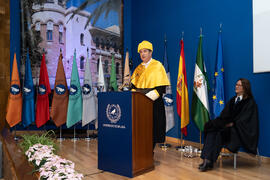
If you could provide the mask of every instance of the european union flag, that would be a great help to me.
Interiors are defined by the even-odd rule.
[[[217,51],[216,64],[215,75],[214,73],[215,86],[214,93],[212,97],[213,101],[213,108],[214,118],[218,117],[223,109],[225,105],[224,104],[224,70],[223,61],[222,42],[221,33],[220,31],[219,35]]]
[[[34,96],[34,87],[33,83],[31,67],[29,57],[29,53],[27,50],[27,58],[25,64],[25,75],[23,87],[23,106],[22,119],[22,123],[24,127],[25,127],[29,126],[32,122],[35,122],[35,115]]]

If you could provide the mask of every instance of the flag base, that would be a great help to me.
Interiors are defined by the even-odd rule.
[[[21,139],[17,136],[15,136],[14,139],[16,141],[17,141]]]
[[[74,137],[74,138],[71,139],[71,141],[75,142],[79,140],[79,139]]]
[[[65,140],[65,138],[59,137],[61,138],[57,138],[57,141],[61,142]]]
[[[185,152],[185,146],[177,146],[175,147],[177,151],[181,152]]]
[[[166,143],[162,143],[160,144],[159,145],[159,146],[161,149],[166,151],[167,149],[171,148],[171,144]]]

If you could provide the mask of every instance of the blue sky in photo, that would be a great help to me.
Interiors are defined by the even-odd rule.
[[[118,19],[118,13],[114,11],[111,11],[108,16],[106,20],[105,17],[105,13],[103,13],[99,19],[97,21],[95,25],[97,27],[105,29],[106,28],[115,25],[119,26]],[[66,4],[67,8],[72,7],[70,6],[78,7],[86,0],[68,0]],[[100,2],[97,3],[87,7],[85,10],[91,13],[93,12],[95,8],[99,6]]]

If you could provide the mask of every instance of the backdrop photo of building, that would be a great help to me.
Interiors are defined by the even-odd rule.
[[[121,46],[120,39],[120,33],[119,26],[115,25],[105,28],[93,27],[90,22],[85,28],[85,25],[91,13],[84,10],[78,13],[72,18],[70,18],[77,7],[71,6],[67,8],[65,1],[55,0],[47,0],[43,5],[36,4],[33,6],[34,12],[32,16],[32,26],[40,35],[43,40],[40,44],[41,49],[44,49],[46,53],[46,59],[49,78],[50,80],[51,88],[53,88],[54,84],[60,50],[62,50],[63,58],[63,62],[68,83],[69,84],[71,74],[74,51],[76,48],[76,59],[79,75],[82,83],[84,74],[84,66],[87,56],[87,49],[89,49],[90,68],[91,67],[93,85],[96,86],[98,75],[98,62],[100,54],[103,66],[105,79],[107,87],[109,87],[110,71],[112,55],[114,53],[116,67],[117,79],[118,83],[122,84],[122,56],[119,51]],[[33,71],[33,76],[35,77],[39,76],[39,69],[35,68]]]

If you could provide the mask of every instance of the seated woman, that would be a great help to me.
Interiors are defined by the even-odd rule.
[[[222,148],[225,147],[232,152],[235,153],[242,147],[249,153],[256,154],[257,150],[259,130],[258,117],[257,106],[253,97],[251,90],[250,82],[246,79],[241,78],[237,82],[235,86],[235,90],[236,96],[230,99],[221,113],[220,116],[213,120],[208,121],[204,126],[205,140],[201,156],[203,163],[198,166],[200,171],[206,171],[213,168],[213,164],[217,159]]]

